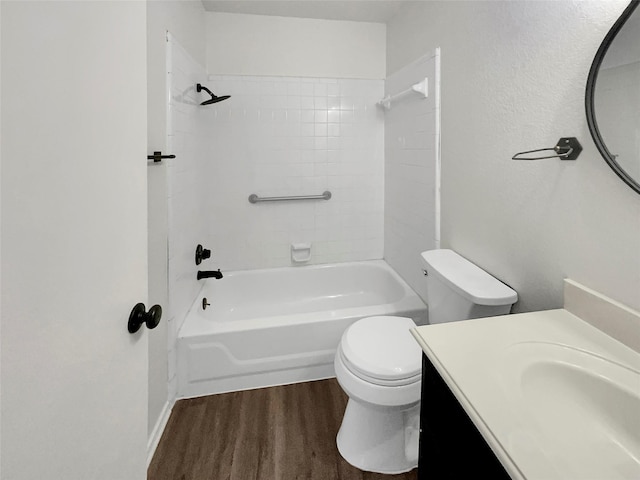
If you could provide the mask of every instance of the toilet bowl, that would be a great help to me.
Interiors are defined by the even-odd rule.
[[[340,453],[347,462],[362,470],[390,474],[406,472],[416,467],[418,458],[419,412],[421,377],[421,350],[409,332],[417,325],[410,318],[386,316],[364,318],[354,323],[344,333],[334,361],[337,380],[349,398],[347,406],[337,438],[337,446]]]
[[[390,474],[403,473],[416,467],[418,462],[419,417],[421,397],[421,364],[422,352],[409,330],[417,326],[412,319],[392,316],[362,318],[350,326],[344,333],[336,354],[334,363],[337,380],[349,398],[341,426],[337,436],[337,448],[347,462],[361,470]],[[517,299],[517,293],[494,277],[451,250],[441,249],[421,253],[421,262],[426,278],[426,293],[430,324],[441,323],[507,314]],[[422,401],[428,403],[428,391]]]

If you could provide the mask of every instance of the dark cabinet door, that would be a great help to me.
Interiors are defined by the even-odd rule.
[[[423,362],[420,429],[420,447],[418,473],[418,480],[467,479],[481,478],[494,480],[511,479],[504,468],[428,358],[423,353]]]

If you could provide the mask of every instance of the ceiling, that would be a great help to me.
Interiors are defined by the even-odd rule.
[[[365,22],[384,23],[390,21],[403,4],[408,2],[401,0],[269,0],[202,0],[205,10],[213,12],[221,12],[277,16]]]

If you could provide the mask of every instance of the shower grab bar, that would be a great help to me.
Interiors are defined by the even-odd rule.
[[[329,200],[332,196],[331,191],[324,191],[322,195],[295,196],[264,197],[260,197],[255,194],[251,194],[248,198],[249,202],[253,204],[260,202],[280,201],[301,200]]]

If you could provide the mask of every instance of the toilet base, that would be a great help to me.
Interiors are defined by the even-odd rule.
[[[342,457],[350,464],[360,470],[386,474],[397,474],[407,472],[417,467],[418,461],[419,415],[419,402],[405,408],[378,407],[350,398],[337,437],[337,447]]]

